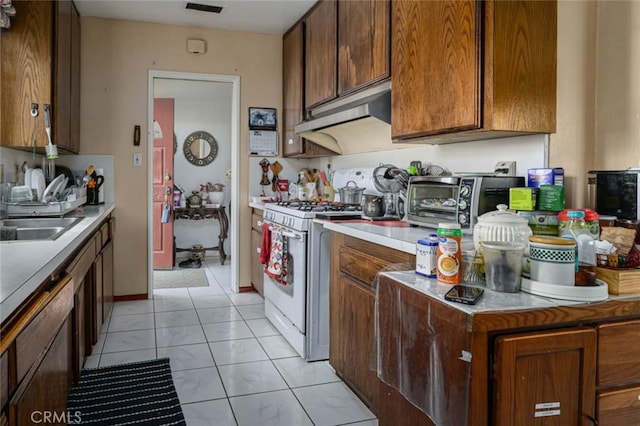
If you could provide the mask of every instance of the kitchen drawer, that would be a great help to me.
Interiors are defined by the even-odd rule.
[[[597,419],[600,425],[609,426],[621,426],[636,425],[640,424],[640,386],[636,386],[622,389],[604,391],[597,393]]]
[[[72,277],[74,284],[74,292],[78,290],[78,288],[82,283],[87,272],[91,268],[96,256],[96,245],[95,238],[93,238],[88,242],[87,242],[78,255],[73,260],[71,264],[66,268],[66,273]]]
[[[339,251],[340,253],[340,260],[339,271],[347,275],[353,277],[366,284],[372,286],[375,277],[378,271],[379,271],[389,264],[388,263],[380,259],[352,249],[341,247]]]
[[[252,228],[257,231],[261,233],[262,233],[262,215],[254,212],[252,216]]]
[[[9,381],[8,358],[8,351],[5,351],[0,358],[0,410],[4,407],[8,400],[9,388]]]
[[[100,232],[102,240],[102,246],[106,245],[111,236],[110,237],[110,232],[109,223],[107,222],[100,227]]]
[[[394,263],[407,263],[412,264],[412,268],[415,269],[415,255],[410,254],[381,245],[346,235],[345,234],[343,246],[350,248],[376,258],[385,262],[385,266]]]
[[[345,236],[343,246],[340,247],[340,263],[339,267],[340,271],[357,279],[368,285],[371,285],[377,273],[392,264],[397,263],[410,264],[409,268],[405,266],[401,269],[411,269],[415,268],[415,255],[413,255],[359,239],[347,236]]]
[[[621,322],[598,325],[598,350],[597,383],[599,387],[621,386],[640,383],[640,362],[638,362],[638,354],[640,354],[640,320]]]
[[[35,315],[17,337],[15,342],[16,348],[16,361],[17,383],[19,383],[38,357],[42,354],[51,341],[56,335],[61,326],[67,318],[73,307],[73,295],[74,291],[71,278],[67,274],[47,295],[48,300],[41,311]]]

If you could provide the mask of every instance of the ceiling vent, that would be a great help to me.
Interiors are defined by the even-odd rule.
[[[186,9],[188,9],[206,12],[214,13],[219,14],[222,12],[223,8],[222,6],[218,6],[202,4],[187,2],[186,5]]]

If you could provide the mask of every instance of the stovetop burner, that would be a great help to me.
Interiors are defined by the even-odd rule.
[[[334,202],[304,201],[282,201],[277,204],[281,206],[302,211],[313,212],[330,212],[353,211],[361,211],[362,207],[360,205],[350,204],[346,204]]]

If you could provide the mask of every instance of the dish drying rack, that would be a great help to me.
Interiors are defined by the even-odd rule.
[[[86,195],[73,201],[41,202],[29,201],[25,201],[17,203],[5,202],[7,214],[8,218],[21,217],[62,217],[66,214],[85,204],[87,200]]]

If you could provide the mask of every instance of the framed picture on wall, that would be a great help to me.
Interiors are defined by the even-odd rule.
[[[249,130],[271,130],[275,131],[277,127],[277,113],[275,108],[269,108],[249,107]]]

